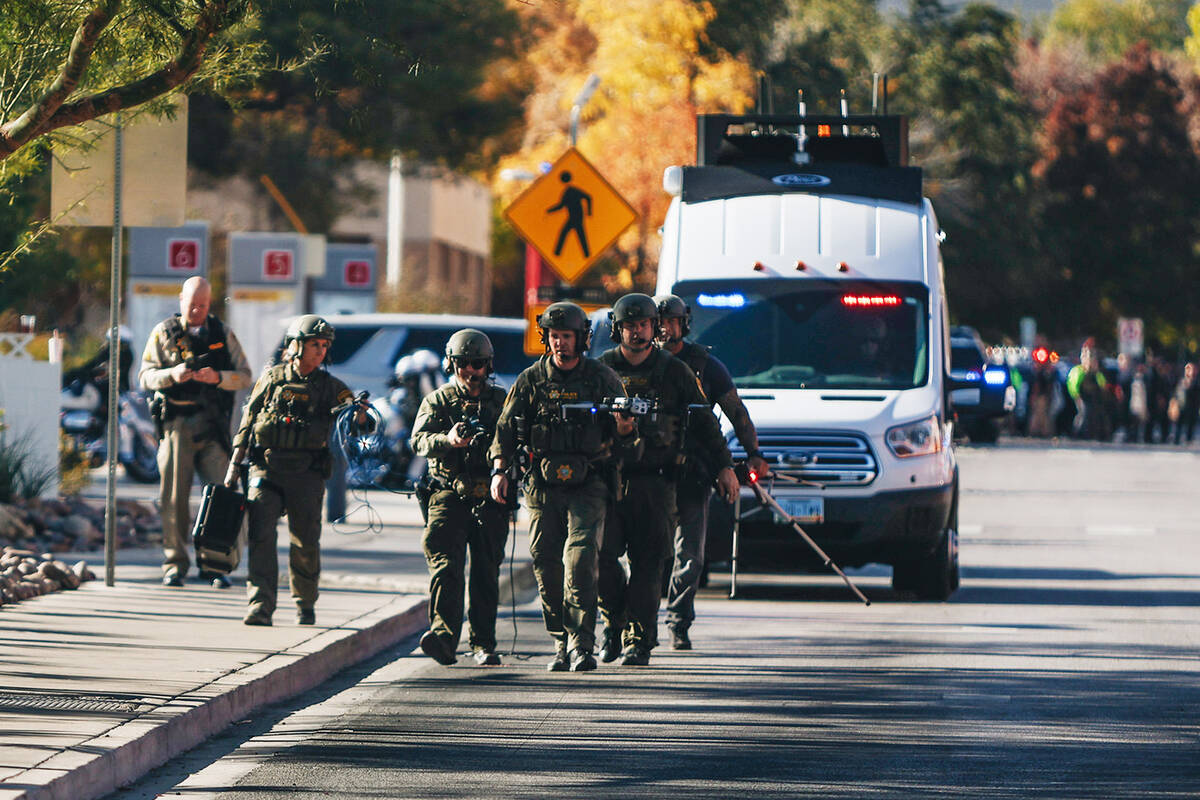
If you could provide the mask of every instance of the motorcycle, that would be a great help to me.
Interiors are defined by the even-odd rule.
[[[140,392],[126,391],[118,396],[118,459],[130,479],[140,483],[157,483],[160,476],[157,461],[158,437],[146,398]],[[93,383],[76,380],[63,389],[61,397],[60,427],[86,457],[93,468],[104,464],[107,458],[106,441],[106,409],[102,409],[102,395]]]

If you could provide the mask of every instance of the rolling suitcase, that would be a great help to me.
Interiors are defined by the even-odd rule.
[[[201,573],[228,574],[236,566],[238,559],[238,539],[246,508],[245,496],[240,492],[221,485],[204,485],[202,499],[192,533],[195,545],[197,565]]]

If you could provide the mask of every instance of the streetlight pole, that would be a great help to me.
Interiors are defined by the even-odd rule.
[[[571,147],[576,147],[578,136],[578,131],[582,108],[592,98],[600,83],[600,77],[593,72],[587,79],[582,89],[575,99],[570,112],[569,135],[569,143]]]

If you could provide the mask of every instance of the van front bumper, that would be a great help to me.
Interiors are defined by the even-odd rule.
[[[891,564],[925,556],[933,551],[947,525],[954,500],[954,484],[939,487],[883,492],[870,496],[849,498],[831,497],[824,492],[824,523],[800,525],[836,563],[842,566],[859,566],[873,562]],[[816,555],[791,526],[751,495],[743,493],[741,506],[742,520],[739,535],[739,561],[785,569],[809,569],[822,565]],[[731,555],[733,524],[733,507],[715,498],[710,506],[707,558],[710,563],[727,562]]]

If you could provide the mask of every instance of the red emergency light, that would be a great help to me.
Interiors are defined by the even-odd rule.
[[[1033,351],[1032,356],[1034,361],[1039,364],[1046,364],[1050,359],[1050,354],[1048,349],[1044,347],[1038,347]]]
[[[820,138],[827,138],[832,136],[831,127],[829,124],[817,124],[817,136]]]
[[[852,295],[848,294],[841,297],[841,302],[845,307],[862,308],[895,307],[901,304],[901,297],[894,295]]]

